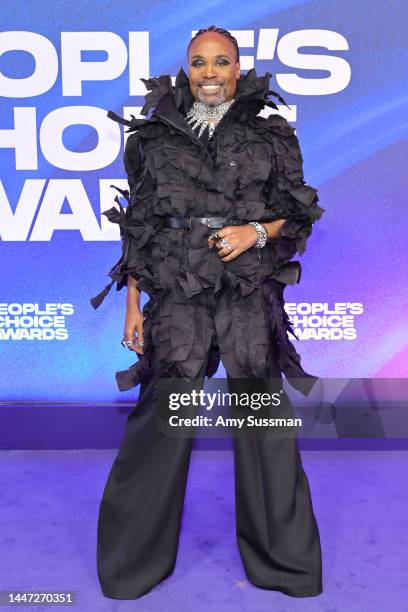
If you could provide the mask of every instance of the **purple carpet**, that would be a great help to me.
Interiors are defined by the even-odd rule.
[[[235,539],[235,524],[233,478],[233,454],[229,451],[193,451],[192,455],[176,570],[170,577],[141,599],[130,601],[107,599],[100,591],[96,570],[96,527],[99,502],[116,450],[76,450],[72,451],[1,451],[0,564],[1,590],[76,591],[77,605],[72,607],[83,612],[110,610],[171,611],[186,612],[243,610],[285,612],[292,610],[338,612],[401,612],[407,610],[408,592],[408,486],[407,453],[403,451],[302,451],[303,464],[308,476],[321,537],[323,556],[323,594],[313,598],[292,598],[279,592],[260,589],[250,584],[245,577]],[[58,606],[35,606],[36,610],[50,610]]]

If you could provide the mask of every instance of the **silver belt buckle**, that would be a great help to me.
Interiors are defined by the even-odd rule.
[[[214,217],[210,218],[212,219],[208,225],[208,227],[215,229],[219,229],[224,226],[223,225],[221,221],[224,218],[222,217]]]

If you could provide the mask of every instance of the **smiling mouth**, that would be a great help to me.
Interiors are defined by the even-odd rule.
[[[221,85],[201,85],[201,89],[206,92],[209,93],[215,93],[219,91],[221,87]]]

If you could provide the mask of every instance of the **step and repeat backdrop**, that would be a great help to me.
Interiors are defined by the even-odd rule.
[[[2,1],[0,23],[0,247],[1,251],[0,320],[0,401],[104,402],[137,399],[138,387],[123,393],[117,387],[114,372],[128,368],[138,357],[120,346],[125,314],[125,291],[112,290],[96,312],[88,302],[110,281],[106,274],[121,255],[119,228],[100,214],[112,206],[117,192],[109,186],[127,187],[122,160],[126,129],[106,117],[109,108],[124,117],[139,116],[146,90],[140,78],[168,74],[174,78],[181,66],[188,72],[186,47],[194,32],[213,23],[230,30],[239,42],[243,73],[255,66],[258,75],[272,72],[271,88],[281,93],[292,109],[281,106],[280,111],[295,127],[303,152],[305,181],[316,188],[326,215],[316,224],[305,255],[297,257],[303,268],[301,284],[285,288],[286,307],[300,341],[293,340],[307,371],[322,377],[399,378],[408,375],[407,300],[407,145],[408,125],[405,69],[408,51],[406,42],[407,5],[401,2],[271,1],[232,4],[222,1],[207,6],[200,2],[104,2],[47,0],[26,2]],[[221,365],[217,376],[226,375]]]

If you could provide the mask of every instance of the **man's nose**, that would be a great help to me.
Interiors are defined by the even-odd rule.
[[[202,74],[202,78],[205,80],[214,80],[217,76],[217,72],[214,67],[210,66],[206,67],[205,67]]]

